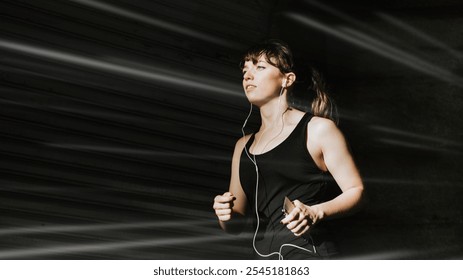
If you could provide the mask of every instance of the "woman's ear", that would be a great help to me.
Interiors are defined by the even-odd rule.
[[[296,79],[296,75],[292,72],[285,74],[285,77],[282,84],[282,87],[290,87],[294,83]]]

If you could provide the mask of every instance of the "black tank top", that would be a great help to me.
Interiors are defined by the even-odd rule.
[[[282,210],[285,195],[291,200],[297,199],[308,206],[324,202],[333,198],[336,192],[332,190],[333,184],[327,184],[330,174],[319,169],[313,160],[307,148],[307,124],[312,119],[312,114],[306,113],[286,139],[276,147],[262,154],[252,155],[249,151],[255,137],[253,133],[246,145],[246,149],[241,153],[240,170],[240,181],[251,209],[251,214],[256,218],[255,208],[256,202],[256,169],[254,164],[248,156],[255,160],[259,171],[259,180],[257,196],[257,206],[260,220],[259,233],[256,239],[256,248],[263,255],[279,251],[282,244],[291,244],[303,247],[313,251],[313,245],[317,246],[317,254],[311,254],[303,250],[288,246],[283,247],[282,252],[285,258],[315,258],[326,257],[338,253],[325,226],[321,223],[316,225],[309,233],[301,237],[297,237],[280,222],[284,217]],[[258,224],[254,222],[254,230]]]

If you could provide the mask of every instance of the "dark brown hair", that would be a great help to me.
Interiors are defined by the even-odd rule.
[[[248,49],[244,55],[240,63],[240,68],[243,69],[245,62],[250,61],[256,63],[261,56],[264,55],[268,63],[276,67],[284,74],[294,72],[297,78],[300,73],[296,69],[292,52],[287,44],[279,40],[271,39],[257,44]],[[326,90],[325,84],[321,75],[315,68],[311,67],[304,67],[310,70],[307,90],[311,93],[312,101],[309,108],[305,108],[304,106],[297,106],[293,100],[289,100],[293,98],[293,88],[296,83],[289,87],[287,96],[290,107],[297,107],[305,111],[310,111],[313,115],[330,119],[337,123],[338,123],[337,109],[333,101],[330,97]],[[305,98],[307,100],[307,94]]]

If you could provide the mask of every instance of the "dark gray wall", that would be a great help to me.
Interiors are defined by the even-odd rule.
[[[266,37],[276,37],[287,41],[299,57],[310,60],[322,70],[340,109],[340,126],[346,135],[365,181],[371,203],[360,213],[339,221],[338,234],[346,259],[453,259],[462,257],[462,141],[460,109],[463,105],[462,88],[462,6],[458,1],[378,1],[374,6],[355,1],[348,4],[326,1],[197,1],[89,1],[15,1],[0,1],[2,23],[0,27],[0,155],[0,259],[236,259],[245,257],[250,248],[248,238],[226,235],[218,229],[211,207],[214,196],[228,188],[230,156],[249,108],[240,88],[241,78],[238,66],[240,55],[248,46]],[[255,127],[257,120],[253,118],[248,129]]]

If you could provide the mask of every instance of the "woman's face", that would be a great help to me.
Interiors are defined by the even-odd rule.
[[[243,68],[243,88],[249,101],[256,106],[260,106],[272,99],[279,96],[284,76],[279,69],[266,61],[266,57],[262,55],[255,64],[251,61],[246,61]]]

